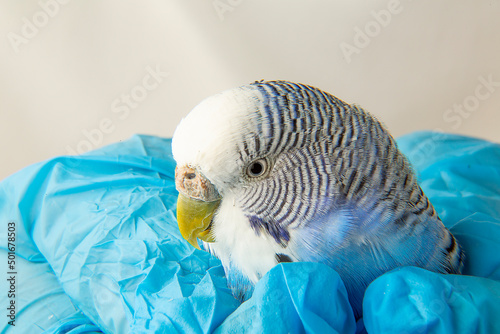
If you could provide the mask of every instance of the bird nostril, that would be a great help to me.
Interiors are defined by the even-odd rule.
[[[195,178],[196,176],[196,174],[194,173],[187,173],[185,176],[186,179],[191,180]]]

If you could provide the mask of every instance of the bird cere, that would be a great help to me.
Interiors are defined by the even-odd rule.
[[[336,269],[344,283],[356,318],[362,316],[362,297],[369,283],[382,274],[399,266],[415,266],[441,273],[461,273],[464,255],[454,236],[445,228],[432,205],[422,191],[407,159],[398,149],[394,139],[377,119],[358,106],[349,104],[315,87],[284,81],[263,81],[228,90],[208,98],[195,107],[178,125],[172,140],[173,155],[177,163],[176,186],[179,192],[177,215],[181,235],[195,247],[199,248],[198,239],[202,242],[203,248],[220,259],[234,295],[244,300],[250,296],[256,282],[279,262],[319,262]]]

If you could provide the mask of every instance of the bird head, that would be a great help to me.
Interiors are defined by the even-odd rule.
[[[259,107],[255,100],[259,98],[257,92],[246,88],[237,88],[213,96],[203,101],[197,106],[181,121],[174,134],[172,144],[174,157],[177,163],[176,174],[176,186],[179,192],[178,207],[178,221],[181,233],[194,247],[199,248],[197,238],[207,242],[216,242],[218,238],[213,229],[213,219],[222,201],[229,196],[233,196],[243,188],[250,186],[253,179],[262,178],[272,167],[265,163],[267,153],[255,146],[255,138],[265,144],[257,125],[260,120]]]
[[[292,247],[298,240],[294,236],[299,226],[307,225],[309,221],[327,213],[332,206],[328,174],[324,167],[325,157],[320,151],[328,148],[336,130],[334,124],[340,122],[340,111],[350,108],[346,103],[313,87],[283,81],[260,82],[228,90],[208,98],[195,107],[181,122],[176,129],[172,142],[173,156],[177,163],[176,176],[176,186],[179,192],[177,212],[178,222],[182,236],[195,247],[199,248],[198,240],[202,241],[205,248],[221,259],[226,269],[231,266],[254,282],[278,262],[299,260]],[[314,243],[308,243],[309,247],[315,247]]]

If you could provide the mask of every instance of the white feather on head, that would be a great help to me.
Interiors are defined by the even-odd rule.
[[[262,121],[258,110],[263,98],[258,90],[245,86],[228,90],[205,99],[192,110],[181,122],[176,129],[172,141],[172,150],[174,158],[178,165],[187,165],[195,168],[214,184],[223,197],[218,213],[214,216],[212,231],[216,239],[216,243],[205,243],[205,247],[221,259],[224,265],[233,265],[255,283],[269,270],[276,264],[276,254],[285,252],[267,233],[256,234],[255,230],[250,226],[248,219],[239,207],[235,206],[236,198],[233,189],[237,191],[243,180],[242,176],[246,162],[241,159],[239,146],[246,138],[262,134],[257,133],[257,123]],[[261,137],[264,144],[267,139]]]
[[[260,117],[258,113],[257,96],[258,92],[254,89],[250,95],[248,88],[240,87],[223,92],[205,99],[192,110],[180,123],[176,129],[172,141],[172,150],[174,158],[179,166],[188,164],[198,168],[200,172],[216,186],[219,191],[224,192],[227,185],[236,185],[240,180],[242,164],[240,157],[238,143],[242,141],[242,134],[255,133],[257,117]]]

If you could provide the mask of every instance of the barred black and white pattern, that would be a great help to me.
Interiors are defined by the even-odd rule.
[[[350,208],[361,229],[381,229],[392,223],[409,235],[422,224],[441,223],[434,208],[422,191],[407,159],[398,149],[395,141],[379,121],[361,108],[346,103],[329,94],[310,86],[283,81],[255,82],[242,88],[257,97],[259,105],[255,114],[256,131],[248,133],[239,141],[241,161],[251,161],[258,158],[269,157],[273,159],[272,176],[252,182],[240,198],[240,204],[251,216],[258,230],[260,222],[265,222],[277,228],[277,239],[285,248],[288,243],[286,230],[298,228],[317,217],[336,209]],[[457,273],[462,269],[464,256],[454,237],[443,225],[437,237],[446,255],[443,265],[443,271]]]

